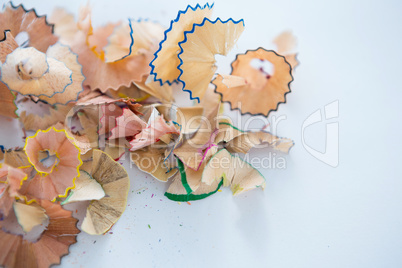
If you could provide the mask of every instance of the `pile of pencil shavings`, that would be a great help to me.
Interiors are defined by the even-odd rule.
[[[92,28],[90,6],[82,6],[77,19],[62,9],[56,9],[50,17],[38,16],[35,11],[8,3],[0,14],[0,32],[4,34],[0,44],[1,79],[0,86],[0,115],[20,120],[23,131],[28,134],[23,148],[2,148],[0,175],[0,265],[7,267],[46,267],[60,263],[61,257],[69,253],[69,245],[74,244],[80,230],[93,235],[105,234],[118,220],[125,210],[131,181],[125,169],[117,162],[128,150],[132,162],[142,171],[161,181],[169,183],[165,196],[171,200],[188,202],[205,198],[215,193],[222,187],[230,187],[234,195],[256,188],[265,188],[265,179],[259,171],[240,157],[238,153],[247,153],[251,148],[264,144],[272,150],[288,153],[294,143],[290,139],[278,137],[262,130],[255,132],[239,130],[228,117],[222,117],[222,101],[244,114],[267,116],[285,101],[293,80],[292,71],[298,63],[295,52],[296,40],[288,31],[274,39],[276,51],[259,48],[237,55],[230,74],[217,74],[215,55],[226,55],[235,45],[244,30],[244,20],[212,18],[213,5],[189,6],[172,20],[168,28],[150,20],[132,20],[108,23],[101,27]],[[178,107],[175,103],[175,95],[183,91],[195,102],[192,107]],[[80,204],[85,216],[79,222],[65,205],[74,203]],[[255,60],[262,62],[270,62],[274,69],[271,73],[252,65]],[[46,111],[38,113],[38,107]]]

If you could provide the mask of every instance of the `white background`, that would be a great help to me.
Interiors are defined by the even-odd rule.
[[[265,191],[255,190],[233,198],[228,188],[205,200],[179,204],[163,197],[167,185],[151,178],[125,163],[131,178],[131,188],[127,210],[108,235],[99,236],[79,235],[77,244],[70,247],[71,253],[62,259],[62,267],[313,267],[402,267],[402,189],[401,162],[402,136],[401,117],[402,113],[401,92],[402,1],[255,1],[219,1],[215,2],[214,17],[244,19],[246,27],[237,47],[226,59],[219,58],[219,71],[227,72],[235,54],[259,47],[272,48],[271,39],[282,31],[290,29],[298,36],[300,66],[296,71],[291,93],[287,97],[288,101],[269,117],[284,115],[288,118],[278,124],[277,135],[292,138],[296,144],[286,159],[287,168],[283,170],[259,169],[268,178]],[[303,121],[315,111],[339,99],[339,118],[330,121],[339,123],[339,166],[334,169],[310,155],[302,145],[301,134]],[[156,0],[142,1],[105,1],[93,1],[93,21],[95,25],[127,18],[152,18],[166,26],[189,2]],[[1,141],[7,147],[22,145],[22,133],[17,122],[1,118]],[[77,13],[81,1],[28,1],[22,1],[27,8],[36,7],[39,14],[49,14],[55,6],[63,6],[72,12]],[[305,132],[307,145],[322,151],[325,147],[325,121],[309,127]],[[265,151],[257,152],[253,150],[252,155],[263,155]],[[238,112],[231,112],[232,117],[238,117]]]

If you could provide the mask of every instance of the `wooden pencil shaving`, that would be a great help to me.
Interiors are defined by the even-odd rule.
[[[236,59],[232,64],[232,72],[230,76],[218,76],[213,82],[216,86],[216,91],[222,95],[222,101],[230,103],[232,109],[240,109],[243,114],[248,113],[254,115],[263,115],[267,116],[270,112],[278,109],[278,104],[286,102],[286,94],[290,92],[290,84],[293,80],[291,65],[285,60],[287,59],[273,51],[268,51],[262,48],[255,50],[248,50],[245,54],[237,55]],[[261,62],[266,61],[270,62],[273,66],[273,72],[269,73],[263,69],[263,67],[256,68],[251,65],[255,59]],[[251,95],[255,96],[255,98],[245,98]]]
[[[66,46],[57,44],[50,47],[45,55],[34,48],[17,48],[7,55],[5,61],[1,67],[1,79],[11,90],[24,95],[32,95],[37,97],[41,100],[51,104],[66,104],[72,101],[76,101],[80,92],[82,91],[82,81],[85,79],[81,72],[81,66],[77,61],[77,56]]]
[[[165,197],[178,202],[202,200],[229,186],[234,196],[256,188],[264,189],[266,181],[260,171],[247,162],[248,153],[253,147],[287,154],[294,144],[292,140],[261,129],[251,131],[229,116],[222,102],[229,102],[232,109],[238,109],[244,114],[267,116],[285,102],[297,64],[296,38],[291,32],[284,32],[274,40],[276,51],[260,48],[240,54],[236,45],[246,28],[243,19],[212,18],[213,4],[189,6],[179,12],[166,28],[152,19],[131,19],[104,23],[97,28],[92,25],[92,7],[88,4],[82,7],[76,16],[63,9],[55,9],[50,19],[20,5],[14,7],[10,2],[0,14],[0,78],[0,116],[18,119],[23,133],[24,147],[10,147],[5,143],[0,150],[0,267],[49,267],[60,262],[61,257],[69,253],[69,246],[76,242],[78,220],[62,207],[74,203],[79,206],[75,214],[83,216],[79,226],[82,231],[92,235],[106,234],[124,214],[130,195],[130,181],[135,184],[137,178],[131,178],[120,162],[128,160],[150,178],[167,184]],[[229,55],[230,50],[238,54],[232,65],[232,73],[216,73],[219,63],[215,59],[216,55]],[[190,101],[186,106],[181,104],[183,96]]]
[[[82,163],[80,156],[80,151],[66,134],[65,130],[57,130],[54,128],[49,128],[48,130],[42,131],[39,130],[35,136],[28,138],[24,149],[30,163],[38,173],[32,179],[28,179],[23,183],[20,191],[23,195],[41,199],[53,200],[57,197],[61,197],[66,195],[69,189],[74,188],[74,180],[80,175],[79,168]]]
[[[46,16],[37,16],[35,9],[26,10],[23,5],[14,6],[10,1],[9,3],[5,5],[3,10],[0,14],[0,33],[2,33],[6,30],[10,30],[11,34],[15,37],[22,33],[26,33],[26,37],[20,45],[24,47],[33,47],[42,52],[46,52],[49,46],[55,44],[58,39],[53,33],[53,26],[47,22]]]
[[[61,257],[69,253],[69,247],[77,241],[75,236],[80,232],[76,226],[77,220],[72,217],[72,212],[63,209],[60,205],[45,200],[39,202],[40,210],[44,211],[49,220],[46,230],[41,234],[38,240],[34,242],[24,239],[21,234],[15,234],[5,231],[8,228],[4,222],[0,222],[2,229],[0,229],[0,241],[2,241],[0,248],[0,264],[5,267],[39,267],[44,268],[56,264],[60,264]]]
[[[178,55],[180,62],[178,68],[181,72],[178,78],[184,85],[182,90],[189,91],[191,99],[196,99],[199,101],[204,95],[217,68],[215,59],[215,55],[218,54],[226,56],[236,43],[244,29],[244,24],[243,20],[235,21],[231,19],[224,21],[218,18],[214,22],[206,18],[199,24],[194,24],[192,29],[184,33],[184,40],[178,44],[181,49]],[[206,42],[205,38],[211,38],[214,42]]]
[[[213,5],[206,4],[202,8],[199,4],[194,8],[189,5],[184,11],[179,11],[176,19],[172,20],[169,29],[164,32],[165,38],[160,42],[158,51],[156,52],[155,57],[151,63],[152,70],[151,74],[155,75],[155,79],[161,82],[161,84],[168,83],[172,83],[177,80],[180,74],[178,67],[180,63],[180,59],[177,57],[180,50],[179,43],[184,38],[183,34],[187,31],[190,31],[194,24],[201,23],[204,18],[208,18],[211,16]]]
[[[81,226],[82,230],[90,234],[97,235],[107,232],[121,216],[125,209],[126,205],[130,182],[129,181],[128,175],[124,168],[105,153],[98,150],[93,150],[92,170],[90,174],[102,187],[105,193],[105,197],[92,201],[87,210],[86,216]]]

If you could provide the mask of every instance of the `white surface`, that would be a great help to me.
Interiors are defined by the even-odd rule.
[[[221,71],[228,71],[235,54],[261,46],[269,48],[271,39],[283,30],[290,29],[298,36],[301,66],[297,69],[288,102],[271,115],[286,115],[287,119],[278,124],[277,135],[293,138],[296,144],[286,159],[287,168],[283,170],[260,170],[267,178],[267,187],[264,192],[257,190],[233,198],[228,188],[205,200],[180,205],[165,198],[163,194],[167,186],[132,168],[126,163],[132,182],[127,210],[121,219],[112,229],[113,233],[98,237],[80,234],[77,243],[71,247],[71,254],[62,260],[62,267],[281,267],[402,267],[402,231],[402,178],[400,168],[402,143],[401,110],[401,71],[402,23],[401,19],[402,3],[397,1],[233,1],[215,1],[214,17],[244,19],[246,27],[236,49],[227,59],[219,61]],[[339,166],[334,169],[310,155],[302,145],[301,132],[303,121],[315,111],[339,99],[339,117],[329,121],[339,123]],[[93,20],[95,24],[127,18],[150,17],[166,25],[176,16],[178,10],[186,7],[186,1],[105,1],[93,1]],[[54,6],[64,6],[73,12],[78,10],[81,1],[38,1],[23,1],[27,8],[36,7],[39,14],[50,13]],[[325,121],[309,127],[305,132],[307,144],[322,151],[325,147]],[[1,139],[8,146],[22,144],[20,137],[10,135],[11,126],[16,130],[18,124],[2,119]]]

